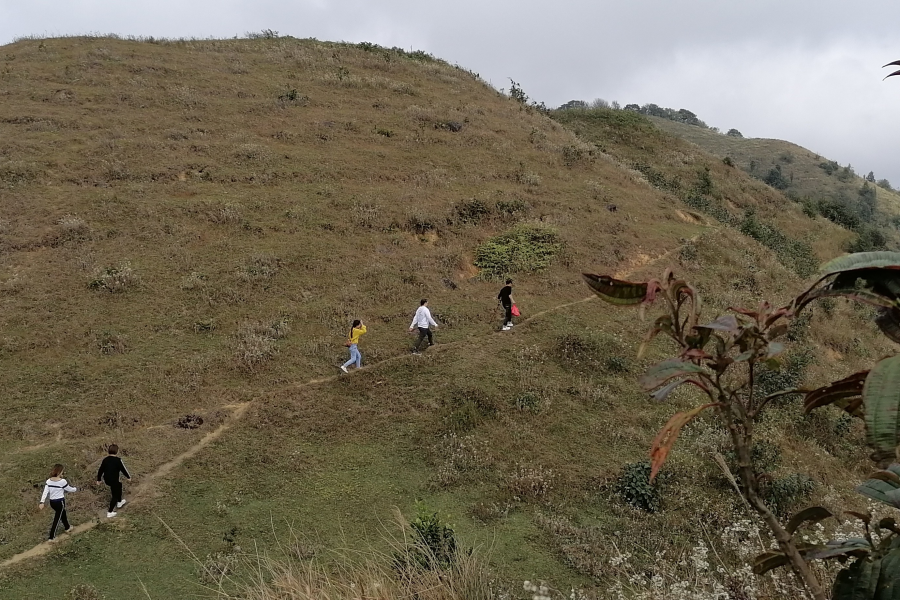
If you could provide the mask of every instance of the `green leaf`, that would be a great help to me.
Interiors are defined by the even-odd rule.
[[[867,540],[863,538],[851,538],[844,540],[836,540],[830,541],[824,546],[818,546],[807,549],[803,553],[804,558],[808,560],[837,558],[836,557],[856,556],[860,557],[868,555],[872,550],[871,546]]]
[[[900,439],[900,354],[882,360],[876,364],[867,377],[863,389],[868,442],[879,456],[894,456]]]
[[[875,320],[875,323],[884,335],[896,343],[900,343],[900,311],[896,308],[888,309],[886,308],[881,310]]]
[[[691,384],[708,393],[708,388],[701,382],[694,379],[679,379],[672,381],[651,394],[651,397],[660,402],[665,401],[672,391],[681,385],[686,384]]]
[[[767,352],[765,358],[766,360],[771,359],[781,354],[786,350],[785,345],[779,342],[769,342],[766,348]]]
[[[900,478],[900,465],[896,464],[891,464],[887,470],[877,472],[870,475],[869,479],[856,488],[859,493],[874,500],[887,504],[896,508],[900,508],[900,483],[894,477]]]
[[[642,303],[647,295],[648,283],[637,283],[618,280],[608,276],[583,273],[583,278],[595,294],[605,301],[617,305],[637,305]]]
[[[882,564],[881,573],[875,593],[876,600],[900,600],[900,548],[895,547],[886,554],[882,559]]]
[[[872,596],[868,591],[871,587],[873,591],[877,582],[877,573],[874,579],[875,585],[872,585],[873,563],[865,558],[859,558],[850,566],[840,571],[832,589],[832,600],[874,600]]]
[[[873,268],[900,269],[900,252],[884,251],[879,251],[875,252],[869,252],[849,254],[834,259],[822,266],[820,272],[822,276],[848,271]]]
[[[796,514],[791,518],[786,527],[787,532],[792,534],[802,525],[808,522],[815,523],[830,517],[835,516],[830,511],[822,507],[809,507]]]
[[[650,391],[662,385],[671,379],[677,377],[684,377],[694,374],[706,372],[704,368],[691,362],[687,362],[677,359],[668,359],[650,368],[639,380],[639,383],[645,391]]]

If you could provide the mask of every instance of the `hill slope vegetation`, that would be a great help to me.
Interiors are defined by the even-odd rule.
[[[639,582],[671,556],[669,577],[691,577],[679,557],[711,545],[730,574],[739,572],[746,538],[732,544],[713,533],[748,519],[710,455],[722,449],[722,434],[698,422],[669,463],[664,490],[643,488],[640,462],[671,407],[649,403],[634,379],[664,348],[640,362],[633,358],[645,325],[589,301],[582,270],[640,279],[672,266],[697,282],[711,309],[789,297],[820,261],[838,254],[854,234],[823,219],[810,219],[786,197],[636,115],[621,111],[567,111],[548,116],[496,92],[471,73],[421,53],[286,38],[172,42],[71,38],[21,41],[5,47],[0,118],[0,388],[4,389],[0,434],[0,562],[42,541],[48,522],[34,510],[49,465],[61,461],[77,487],[68,507],[76,525],[103,513],[106,490],[89,486],[108,443],[117,442],[136,481],[125,492],[134,501],[116,517],[56,545],[44,556],[0,569],[0,598],[64,597],[77,584],[115,598],[182,597],[203,592],[210,572],[230,572],[249,548],[326,560],[330,548],[385,548],[383,530],[395,507],[412,519],[418,499],[451,519],[460,545],[481,547],[499,586],[518,595],[526,578],[603,595],[632,575]],[[808,498],[838,503],[864,473],[859,429],[836,414],[807,418],[788,403],[766,429],[774,478],[787,490],[776,500],[787,510]],[[837,378],[876,354],[865,313],[837,304],[798,328],[790,378]],[[420,298],[427,298],[439,326],[436,346],[412,357],[407,329]],[[366,322],[363,372],[337,376],[346,333],[353,318]],[[495,294],[508,275],[525,321],[501,335]],[[692,404],[688,392],[673,402]]]

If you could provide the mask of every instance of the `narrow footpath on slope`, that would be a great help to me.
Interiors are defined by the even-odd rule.
[[[255,400],[239,404],[222,405],[221,409],[231,410],[231,413],[219,427],[203,436],[197,443],[142,478],[140,483],[136,485],[129,501],[131,505],[140,504],[152,497],[152,492],[159,481],[164,479],[173,471],[220,437],[244,416]],[[45,555],[74,536],[91,530],[101,523],[102,515],[98,516],[89,521],[75,526],[67,533],[62,534],[53,542],[46,541],[0,562],[0,569],[11,567],[29,559]],[[615,273],[616,278],[627,277],[642,268],[669,258],[682,247],[679,246],[656,257],[643,260],[631,265],[627,270]],[[592,295],[581,299],[554,306],[534,314],[522,320],[517,327],[523,326],[545,315],[594,300],[596,296]],[[349,376],[341,373],[331,376],[313,379],[289,385],[289,389],[303,388],[318,385]],[[403,360],[410,360],[411,354],[401,354],[361,368],[357,371],[374,370],[384,365]],[[438,352],[483,338],[486,334],[476,334],[466,338],[434,347]],[[701,237],[699,234],[686,241],[690,243]],[[500,331],[492,331],[489,335],[500,335]]]

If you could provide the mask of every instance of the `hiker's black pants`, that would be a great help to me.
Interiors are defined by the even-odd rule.
[[[512,304],[506,305],[504,303],[503,307],[505,312],[505,316],[503,324],[504,326],[512,322]]]
[[[433,345],[433,336],[430,328],[426,328],[418,327],[418,331],[419,333],[417,341],[414,347],[415,351],[419,349],[423,340],[427,337],[429,346]]]
[[[60,522],[61,521],[65,530],[69,530],[70,526],[68,521],[65,503],[65,498],[62,499],[49,501],[50,506],[54,511],[54,517],[52,525],[49,532],[49,539],[54,539]]]
[[[122,494],[123,486],[121,482],[108,483],[111,493],[111,497],[109,505],[109,512],[114,512],[116,508],[116,504],[122,500]]]

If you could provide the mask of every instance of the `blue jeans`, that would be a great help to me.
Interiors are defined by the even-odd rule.
[[[357,344],[353,344],[349,347],[350,353],[350,359],[345,363],[344,363],[343,367],[347,367],[355,363],[357,368],[360,368],[362,359],[361,353],[359,351]]]

